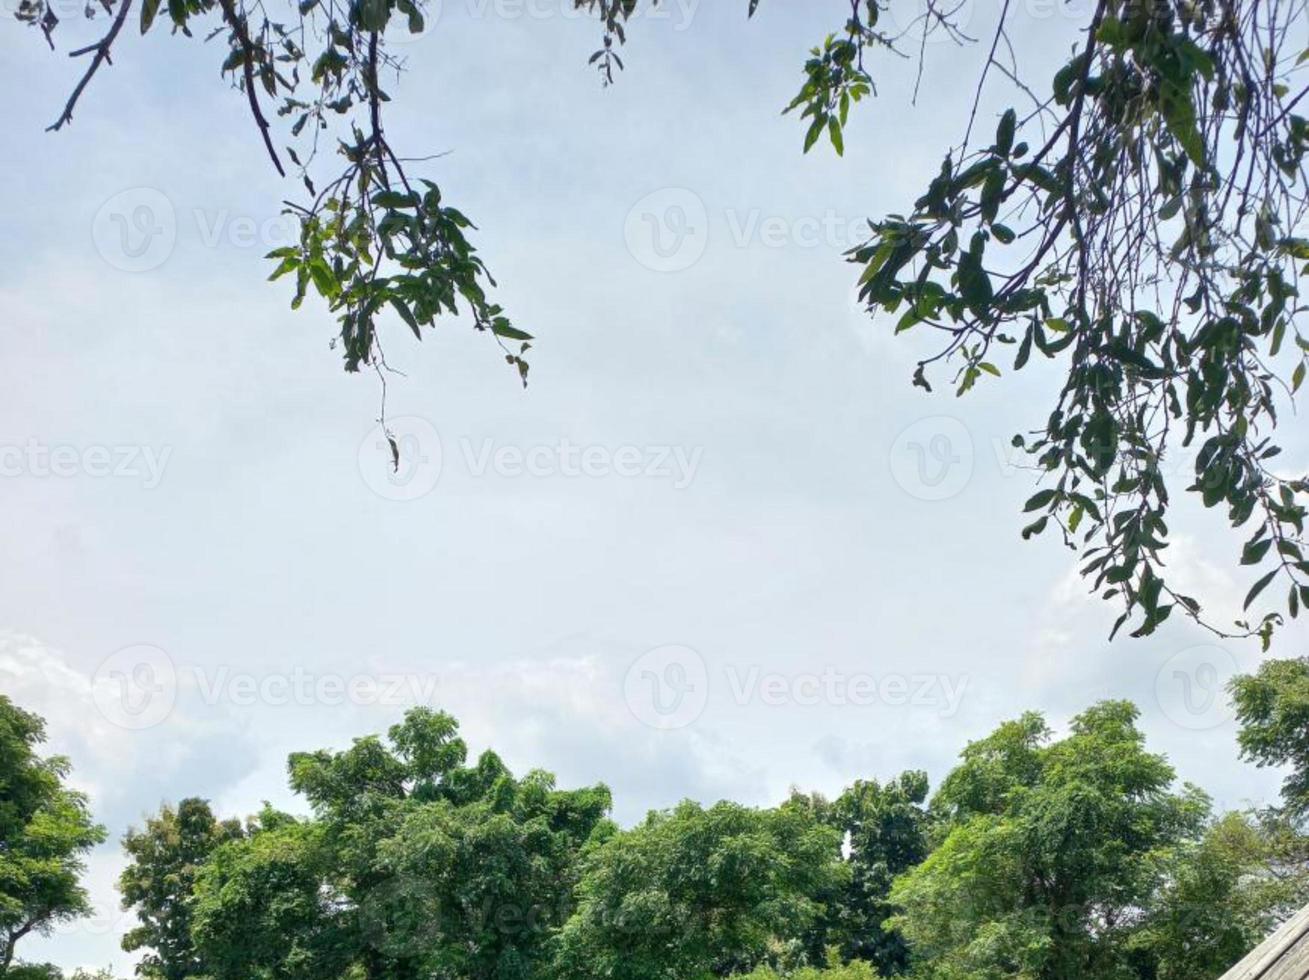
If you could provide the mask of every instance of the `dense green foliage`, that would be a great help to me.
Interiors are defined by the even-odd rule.
[[[64,786],[70,767],[67,758],[37,755],[37,748],[46,738],[43,720],[15,706],[6,696],[0,694],[0,976],[4,976],[14,962],[16,943],[33,932],[44,933],[57,924],[88,913],[87,894],[79,882],[85,853],[104,839],[104,829],[92,821],[85,796]]]
[[[123,840],[123,848],[132,861],[120,877],[119,888],[125,908],[135,908],[139,924],[122,939],[126,951],[149,950],[139,965],[139,975],[154,980],[180,980],[207,972],[195,952],[191,934],[191,899],[198,870],[222,843],[240,838],[244,832],[239,820],[217,821],[207,801],[191,798],[182,800],[175,808],[165,805],[156,816],[149,819],[143,829],[130,831]]]
[[[1166,759],[1148,750],[1131,703],[1108,700],[1085,710],[1058,739],[1039,714],[1028,713],[969,745],[929,800],[925,773],[857,782],[833,799],[795,792],[776,808],[684,802],[624,830],[609,820],[610,794],[604,786],[562,791],[544,770],[517,777],[489,750],[471,762],[454,718],[426,708],[413,709],[383,737],[359,737],[347,750],[294,753],[288,763],[291,785],[309,804],[304,817],[265,807],[245,822],[219,820],[202,799],[165,807],[123,839],[129,863],[120,880],[124,904],[138,919],[122,945],[145,952],[136,974],[149,980],[602,980],[862,980],[903,975],[914,980],[1201,980],[1216,977],[1309,899],[1309,835],[1304,834],[1301,786],[1293,777],[1284,808],[1214,815],[1203,792],[1178,782]],[[0,909],[36,929],[87,912],[79,855],[104,835],[87,817],[85,801],[61,786],[67,763],[33,753],[44,732],[40,719],[0,700]],[[1303,708],[1305,661],[1273,664],[1235,684],[1246,750],[1261,759],[1304,763],[1292,734]],[[11,961],[18,925],[10,925],[4,980],[61,980],[58,968]]]
[[[909,962],[909,949],[902,935],[885,925],[893,910],[889,897],[894,880],[923,861],[930,851],[928,814],[924,806],[929,788],[926,773],[910,771],[882,785],[873,780],[856,782],[835,801],[829,816],[848,841],[851,878],[848,891],[835,902],[834,928],[827,941],[835,941],[844,960],[868,960],[887,976],[905,971]]]
[[[1167,980],[1218,975],[1309,896],[1309,846],[1293,818],[1274,812],[1212,816],[1207,798],[1192,786],[1178,787],[1166,759],[1147,751],[1131,704],[1106,701],[1077,716],[1065,738],[1055,740],[1040,715],[1024,715],[969,746],[929,801],[926,775],[912,771],[884,782],[861,780],[834,799],[796,793],[776,808],[685,802],[622,831],[607,818],[611,798],[604,786],[561,792],[544,771],[516,778],[491,751],[471,763],[452,717],[425,709],[413,710],[383,738],[360,738],[347,750],[297,753],[289,761],[291,784],[310,804],[311,816],[301,819],[266,808],[240,832],[189,802],[202,838],[227,837],[185,872],[194,885],[189,901],[149,901],[150,927],[162,938],[190,929],[195,980],[587,980],[708,980],[719,977],[861,980],[900,974],[925,980]],[[134,862],[124,881],[150,880],[171,848],[141,847],[143,839],[174,839],[175,814],[167,809],[132,840]]]
[[[1241,726],[1240,745],[1245,756],[1260,766],[1273,765],[1290,766],[1292,771],[1285,781],[1283,795],[1288,808],[1298,814],[1309,813],[1309,658],[1264,662],[1256,675],[1237,678],[1233,685],[1233,696]]]
[[[874,223],[872,238],[849,255],[861,269],[860,294],[871,313],[894,313],[896,333],[927,328],[940,344],[918,364],[914,383],[930,390],[928,371],[936,362],[955,361],[958,394],[995,375],[1008,345],[1017,371],[1035,356],[1060,362],[1064,388],[1034,438],[1016,437],[1048,484],[1026,504],[1035,519],[1024,531],[1025,538],[1053,526],[1084,556],[1083,576],[1124,610],[1114,631],[1136,616],[1135,635],[1148,635],[1176,610],[1205,622],[1199,600],[1171,589],[1164,568],[1170,498],[1183,449],[1197,447],[1189,491],[1249,536],[1240,563],[1259,567],[1245,602],[1247,610],[1266,587],[1280,580],[1291,617],[1309,597],[1304,528],[1309,483],[1302,472],[1280,470],[1273,436],[1280,410],[1305,378],[1309,341],[1300,330],[1297,282],[1309,245],[1302,237],[1309,121],[1295,109],[1307,92],[1298,73],[1304,7],[1214,0],[1097,0],[1067,62],[1047,81],[1026,85],[1009,34],[1010,7],[1004,6],[962,145],[952,148],[909,211]],[[841,113],[828,119],[835,136],[851,98],[869,90],[863,49],[896,42],[876,28],[880,4],[856,5],[844,39],[810,63],[810,80],[798,100],[818,121],[836,99]],[[1012,82],[1003,96],[1032,104],[1006,109],[992,125],[976,116],[988,79]],[[923,29],[961,36],[960,5],[930,3]],[[1269,639],[1281,616],[1273,611],[1234,627]]]
[[[756,810],[723,801],[708,809],[687,801],[668,813],[653,813],[637,828],[609,839],[588,857],[578,889],[578,909],[560,934],[558,968],[565,977],[623,980],[721,976],[748,969],[771,958],[795,959],[805,935],[825,912],[821,897],[833,894],[847,873],[839,858],[840,834],[817,820],[812,810],[801,803],[788,803],[774,810]]]
[[[926,975],[947,980],[968,977],[1099,978],[1154,975],[1139,962],[1153,960],[1160,950],[1137,941],[1169,881],[1168,862],[1176,851],[1202,839],[1209,803],[1192,786],[1173,792],[1174,773],[1163,758],[1146,752],[1132,705],[1109,701],[1078,716],[1068,737],[1054,743],[1042,718],[1029,714],[965,749],[962,763],[943,783],[932,802],[940,843],[923,863],[896,882],[891,899],[904,910],[894,919],[927,965]],[[1215,977],[1228,962],[1205,963]],[[1210,937],[1192,933],[1191,941],[1205,944]],[[1225,895],[1212,897],[1224,908]]]
[[[518,780],[491,751],[466,766],[466,747],[449,715],[417,708],[391,729],[386,740],[365,737],[343,752],[299,753],[289,761],[292,786],[307,798],[315,816],[308,821],[264,811],[247,838],[220,847],[196,884],[194,934],[199,954],[216,980],[321,980],[358,975],[367,978],[515,978],[541,975],[548,941],[570,912],[578,855],[590,839],[608,832],[609,792],[603,787],[561,792],[550,775],[536,770]]]

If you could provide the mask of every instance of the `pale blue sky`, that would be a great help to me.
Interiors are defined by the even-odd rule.
[[[416,699],[457,713],[474,748],[496,746],[515,768],[549,767],[566,783],[609,782],[624,822],[684,797],[775,803],[791,785],[833,792],[852,780],[922,766],[938,780],[965,741],[1029,707],[1059,723],[1104,696],[1137,700],[1153,745],[1227,806],[1273,798],[1277,776],[1240,765],[1222,707],[1187,713],[1183,693],[1260,660],[1252,644],[1189,651],[1209,639],[1179,621],[1145,641],[1105,641],[1116,611],[1083,594],[1071,555],[1053,540],[1019,541],[1029,478],[1002,466],[1010,435],[1045,418],[1053,379],[1048,372],[987,384],[963,401],[910,388],[910,370],[927,337],[895,337],[859,310],[841,252],[857,219],[907,207],[964,124],[980,54],[932,45],[919,106],[911,107],[912,66],[883,59],[881,97],[853,118],[843,161],[824,148],[802,157],[800,122],[778,114],[797,88],[808,47],[841,22],[844,0],[766,1],[748,26],[742,0],[689,3],[632,26],[625,74],[607,91],[585,64],[599,33],[555,4],[448,0],[426,36],[404,47],[413,68],[393,90],[391,140],[413,156],[452,151],[425,170],[481,228],[476,239],[518,324],[540,337],[525,393],[485,339],[452,322],[419,344],[399,325],[388,334],[391,415],[423,436],[414,484],[391,486],[373,428],[379,392],[373,377],[343,375],[325,313],[288,311],[289,285],[263,283],[284,185],[270,169],[241,98],[217,78],[218,50],[197,40],[125,32],[117,63],[95,80],[71,129],[46,135],[77,70],[62,54],[90,31],[72,22],[53,56],[37,34],[5,23],[0,82],[8,93],[7,234],[0,238],[0,465],[0,687],[42,714],[112,836],[91,863],[98,918],[25,945],[23,956],[128,970],[113,887],[121,831],[166,800],[202,794],[226,813],[248,814],[265,798],[297,807],[284,789],[284,755],[383,729]],[[1229,568],[1238,547],[1212,516],[1179,507],[1176,574],[1231,605],[1245,589]],[[104,697],[142,643],[162,650],[177,681],[172,708],[148,728],[124,728]],[[155,269],[124,272],[111,215],[165,200],[176,240]],[[638,204],[690,206],[697,262],[663,273]],[[1031,45],[1034,75],[1059,58],[1077,23],[1028,0],[1017,34]],[[666,716],[642,701],[646,672],[675,681],[688,666],[704,700]],[[339,703],[328,678],[403,682],[396,704]],[[29,446],[73,449],[71,475],[54,475]],[[1273,653],[1303,653],[1304,627],[1291,626]],[[915,452],[953,464],[919,483]],[[872,699],[848,687],[903,677]],[[969,12],[979,34],[995,15],[982,0]],[[285,692],[298,681],[316,686],[304,705]],[[102,476],[98,446],[126,472]],[[1296,459],[1307,449],[1293,421],[1287,430]]]

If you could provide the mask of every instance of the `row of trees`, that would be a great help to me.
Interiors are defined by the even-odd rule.
[[[489,750],[471,762],[453,717],[420,707],[384,736],[360,738],[348,750],[297,753],[288,760],[291,785],[309,803],[307,817],[265,808],[248,820],[221,819],[199,798],[164,807],[123,840],[130,862],[120,880],[123,903],[138,919],[122,945],[143,954],[136,974],[154,980],[553,980],[704,980],[715,977],[869,980],[874,977],[1193,980],[1216,977],[1309,896],[1309,840],[1301,833],[1309,792],[1309,660],[1272,662],[1234,685],[1244,753],[1258,764],[1293,764],[1282,807],[1217,815],[1199,788],[1179,784],[1165,757],[1147,750],[1134,705],[1105,701],[1081,713],[1061,739],[1033,712],[970,744],[933,795],[923,772],[855,783],[834,800],[797,792],[774,808],[685,802],[624,831],[609,818],[611,797],[604,785],[563,791],[544,770],[516,776]],[[0,977],[53,977],[52,968],[13,964],[17,939],[87,911],[79,856],[103,838],[82,797],[62,787],[66,761],[37,755],[41,721],[0,697],[0,925],[6,938]]]

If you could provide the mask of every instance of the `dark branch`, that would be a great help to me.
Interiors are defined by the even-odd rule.
[[[242,49],[244,84],[252,115],[260,130],[268,154],[280,176],[285,178],[286,174],[272,141],[269,124],[262,112],[255,87],[254,68],[256,48],[250,37],[244,20],[238,16],[232,0],[221,0],[221,5],[225,19]]]
[[[119,10],[108,32],[99,42],[69,53],[71,58],[94,52],[94,56],[90,64],[69,98],[62,113],[56,121],[47,128],[47,132],[60,130],[64,125],[71,123],[74,110],[82,94],[95,74],[104,63],[112,64],[110,50],[122,27],[131,6],[131,0],[122,0]]]

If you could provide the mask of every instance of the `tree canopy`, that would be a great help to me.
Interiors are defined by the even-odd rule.
[[[166,805],[139,830],[130,830],[123,839],[123,849],[132,861],[118,880],[124,908],[136,908],[139,925],[124,936],[122,945],[126,951],[149,950],[140,963],[138,975],[156,980],[181,980],[204,972],[191,937],[191,901],[198,871],[220,844],[243,837],[245,828],[236,820],[218,821],[206,800],[186,798],[175,807]]]
[[[891,900],[904,910],[892,921],[931,965],[927,975],[942,978],[1027,976],[1049,978],[1137,976],[1135,936],[1159,901],[1169,851],[1200,840],[1209,811],[1208,801],[1194,787],[1173,790],[1174,773],[1163,758],[1145,751],[1133,706],[1119,701],[1100,704],[1075,718],[1069,737],[1051,743],[1049,730],[1038,714],[1027,715],[964,749],[961,765],[946,778],[932,802],[939,844],[925,861],[896,882]],[[1212,963],[1214,977],[1228,964]]]
[[[773,810],[757,810],[723,801],[707,809],[686,801],[668,813],[652,813],[642,825],[608,840],[586,861],[578,888],[578,908],[560,934],[558,968],[564,976],[621,980],[722,976],[750,969],[797,946],[825,911],[820,899],[836,890],[849,873],[839,860],[839,832],[821,823],[809,807],[793,802]]]
[[[124,943],[151,951],[138,975],[218,980],[577,980],[703,980],[726,977],[856,980],[900,976],[923,980],[1167,980],[1218,975],[1309,897],[1309,845],[1298,821],[1274,811],[1214,814],[1203,792],[1177,783],[1167,760],[1147,750],[1132,704],[1105,701],[1084,711],[1058,740],[1040,715],[1028,713],[969,745],[929,801],[926,774],[910,771],[884,781],[860,780],[833,799],[796,792],[776,807],[685,801],[623,831],[609,819],[610,795],[603,786],[561,791],[544,770],[517,777],[489,750],[470,763],[455,720],[442,712],[415,708],[384,737],[360,737],[348,749],[295,753],[288,762],[292,785],[309,803],[309,816],[297,817],[266,807],[243,825],[216,821],[199,800],[168,808],[132,834],[125,883],[153,882],[165,867],[179,868],[191,894],[138,887],[125,902],[143,921]],[[177,820],[189,814],[193,845],[179,857]]]
[[[61,756],[40,756],[37,750],[46,737],[44,720],[14,705],[7,696],[0,695],[0,975],[5,975],[14,962],[16,944],[28,934],[48,932],[54,926],[89,913],[88,895],[80,882],[86,853],[105,838],[105,829],[92,821],[85,796],[64,785],[70,770],[69,760]]]
[[[1309,657],[1289,660],[1272,660],[1262,664],[1256,674],[1239,677],[1232,682],[1232,693],[1241,729],[1238,742],[1245,757],[1261,766],[1274,765],[1292,768],[1284,783],[1283,798],[1288,808],[1297,815],[1309,814]]]
[[[1167,759],[1148,750],[1131,703],[1111,700],[1088,707],[1058,739],[1039,713],[1027,713],[966,746],[929,801],[926,774],[911,771],[883,781],[861,779],[833,799],[795,791],[777,807],[685,801],[624,830],[609,819],[610,793],[603,785],[563,791],[543,769],[517,777],[489,750],[470,763],[455,719],[440,711],[413,708],[383,736],[358,737],[348,749],[294,753],[287,769],[309,812],[299,817],[266,805],[244,822],[218,819],[200,798],[165,806],[123,839],[129,862],[119,881],[124,903],[139,923],[123,937],[124,949],[144,951],[135,973],[149,980],[708,980],[875,980],[1183,980],[1218,976],[1309,899],[1309,841],[1291,784],[1287,807],[1215,814],[1201,790],[1177,783]],[[5,980],[63,980],[58,967],[12,959],[23,922],[38,930],[88,912],[80,854],[104,837],[80,797],[61,787],[67,762],[35,755],[44,727],[40,719],[0,699],[0,905],[8,943],[0,971]],[[1271,669],[1237,684],[1275,682],[1252,703],[1294,706],[1298,661],[1282,676]],[[112,980],[112,973],[76,972],[72,980]],[[1244,729],[1261,739],[1258,713]]]

